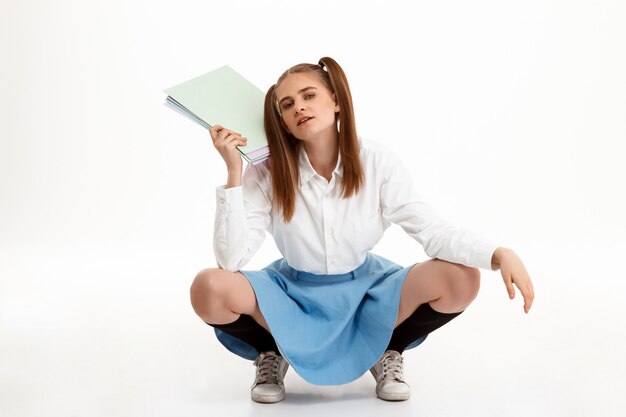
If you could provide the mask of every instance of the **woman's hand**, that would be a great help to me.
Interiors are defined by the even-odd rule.
[[[507,248],[500,247],[493,253],[492,263],[497,266],[499,265],[510,299],[513,299],[515,295],[514,284],[518,287],[524,299],[524,307],[525,313],[528,313],[534,300],[534,291],[531,279],[523,263],[516,253],[512,250]]]
[[[240,153],[236,146],[245,146],[247,143],[247,138],[242,136],[238,133],[216,124],[210,130],[210,134],[214,145],[224,160],[227,166],[228,172],[242,172],[243,162]]]

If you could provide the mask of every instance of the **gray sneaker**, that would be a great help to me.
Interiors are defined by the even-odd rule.
[[[382,357],[370,370],[376,381],[376,391],[377,397],[385,400],[394,401],[407,400],[410,395],[410,386],[404,381],[403,372],[403,358],[401,354],[394,350],[387,350]]]
[[[253,363],[257,367],[255,381],[251,388],[251,396],[254,401],[262,403],[274,403],[285,399],[285,390],[283,380],[289,366],[288,362],[281,356],[272,351],[268,351],[260,353]]]

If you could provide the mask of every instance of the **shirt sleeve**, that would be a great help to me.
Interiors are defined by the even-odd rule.
[[[220,268],[233,272],[237,271],[244,267],[257,251],[264,240],[266,231],[270,230],[271,217],[270,213],[271,205],[268,195],[267,178],[268,171],[249,163],[243,173],[242,186],[227,188],[223,185],[216,187],[216,206],[213,241],[213,248],[217,263]]]
[[[410,236],[422,245],[426,254],[432,258],[436,258],[473,267],[493,270],[491,262],[493,254],[498,246],[473,231],[453,225],[435,213],[431,205],[420,197],[414,186],[411,175],[402,162],[395,154],[392,149],[385,147],[379,162],[383,175],[381,190],[381,202],[383,210],[383,218],[392,223],[400,225],[406,232]]]

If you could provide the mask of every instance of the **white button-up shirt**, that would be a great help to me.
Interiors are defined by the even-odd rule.
[[[392,223],[400,226],[413,238],[422,245],[426,254],[430,257],[490,270],[492,256],[497,246],[473,231],[453,226],[435,213],[429,204],[418,194],[404,165],[391,148],[384,144],[359,137],[361,147],[360,154],[365,180],[359,192],[346,199],[340,198],[340,179],[344,171],[340,155],[329,182],[315,171],[302,144],[299,147],[299,161],[300,179],[294,216],[289,223],[284,223],[282,216],[272,205],[271,178],[267,159],[258,165],[248,164],[244,171],[241,186],[227,188],[223,185],[216,188],[217,206],[215,217],[213,246],[218,266],[229,271],[241,270],[261,246],[268,231],[273,237],[277,247],[290,266],[298,270],[318,274],[340,274],[352,271],[362,264],[366,254],[382,237],[384,232]]]

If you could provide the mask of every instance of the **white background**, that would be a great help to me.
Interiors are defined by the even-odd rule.
[[[623,416],[626,376],[623,295],[626,288],[623,264],[626,201],[624,197],[626,121],[626,8],[621,1],[450,1],[432,2],[364,1],[109,1],[105,2],[1,0],[0,17],[0,416],[131,416],[302,415],[345,414],[367,416],[389,411],[402,415],[527,416]],[[255,367],[221,347],[212,330],[194,314],[189,301],[189,286],[198,270],[216,265],[211,246],[216,186],[226,183],[225,164],[213,147],[208,132],[164,106],[164,89],[227,63],[266,91],[286,68],[301,62],[315,63],[325,55],[340,62],[351,84],[359,133],[393,145],[410,169],[419,192],[445,217],[519,253],[533,280],[537,299],[527,315],[519,292],[509,301],[500,273],[482,270],[481,293],[464,314],[432,334],[422,346],[405,352],[405,374],[413,392],[410,401],[389,403],[376,399],[371,374],[343,386],[315,386],[301,379],[291,368],[286,377],[287,400],[271,406],[255,404],[249,397]],[[404,265],[427,259],[419,244],[394,225],[373,251]],[[259,269],[280,256],[270,236],[245,269]]]

